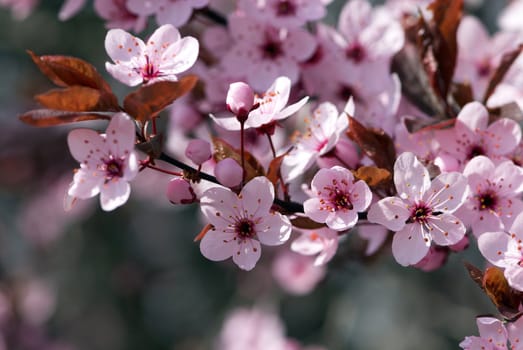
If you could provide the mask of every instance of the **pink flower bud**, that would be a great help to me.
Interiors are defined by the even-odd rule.
[[[446,262],[448,255],[448,249],[445,247],[431,246],[427,254],[423,259],[413,266],[423,271],[428,272],[433,271],[441,267]]]
[[[230,84],[229,89],[227,94],[226,103],[228,110],[236,116],[240,122],[244,122],[247,118],[249,113],[254,105],[254,93],[250,86],[243,82],[237,82]]]
[[[204,140],[198,139],[194,139],[189,142],[185,151],[185,155],[192,161],[196,164],[200,165],[206,161],[211,158],[211,148],[210,143]]]
[[[195,202],[197,198],[192,188],[190,183],[186,180],[182,178],[175,178],[170,181],[167,187],[166,194],[169,201],[174,204],[189,204]]]
[[[454,252],[459,252],[464,250],[468,248],[469,244],[469,239],[467,235],[465,235],[459,242],[453,245],[450,245],[449,248]]]
[[[226,158],[217,163],[214,170],[215,175],[218,181],[223,185],[227,187],[232,188],[239,186],[241,183],[243,174],[243,170],[239,164],[234,159],[230,158]]]

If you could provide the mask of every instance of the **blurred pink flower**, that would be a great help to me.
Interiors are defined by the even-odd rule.
[[[310,293],[324,277],[326,273],[326,266],[317,266],[314,262],[314,258],[296,253],[286,250],[281,250],[275,258],[272,267],[272,273],[274,278],[283,289],[290,294],[299,295],[304,295]]]
[[[326,227],[315,230],[297,230],[302,234],[291,243],[291,250],[302,255],[316,255],[314,262],[315,267],[316,266],[324,265],[332,259],[337,251],[339,238],[338,237],[338,232]]]

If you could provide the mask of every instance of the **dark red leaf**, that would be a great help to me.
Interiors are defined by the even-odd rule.
[[[301,216],[297,217],[291,220],[292,225],[298,228],[305,229],[319,229],[325,227],[325,224],[320,223],[316,222],[311,219],[307,217]]]
[[[280,178],[280,168],[283,160],[287,153],[285,153],[273,159],[268,166],[267,177],[273,184],[276,188],[276,186]]]
[[[55,126],[70,123],[94,120],[110,120],[114,113],[106,112],[79,112],[61,111],[49,109],[40,109],[29,111],[18,117],[23,122],[30,125],[38,127],[44,127]]]
[[[73,86],[62,89],[54,89],[42,94],[36,95],[35,98],[40,104],[47,108],[52,109],[75,112],[98,111],[118,111],[118,103],[114,95],[106,93],[105,91],[83,86]]]
[[[493,74],[490,80],[486,90],[483,99],[484,104],[492,94],[497,86],[503,79],[508,71],[523,49],[523,44],[520,44],[518,48],[514,50],[508,52],[503,55],[500,63]]]
[[[391,174],[388,170],[372,166],[363,166],[354,171],[353,173],[356,179],[365,181],[369,187],[387,187],[391,185],[392,178]]]
[[[178,98],[190,91],[195,85],[198,79],[195,75],[190,75],[183,78],[176,82],[168,81],[162,81],[142,86],[137,90],[127,95],[124,101],[124,110],[130,115],[142,123],[158,115],[164,109],[172,103]]]
[[[385,169],[392,172],[394,164],[396,158],[396,154],[393,140],[382,130],[367,128],[357,121],[357,120],[349,116],[349,127],[347,133],[348,137],[358,144],[359,146],[366,155],[373,160],[377,167]]]
[[[51,55],[38,56],[29,50],[28,52],[33,61],[43,73],[55,84],[61,87],[65,87],[77,85],[105,91],[109,94],[113,94],[109,85],[91,64],[79,58],[69,56]]]

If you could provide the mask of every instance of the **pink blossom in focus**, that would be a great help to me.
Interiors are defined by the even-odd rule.
[[[478,156],[470,160],[463,171],[463,175],[467,177],[469,189],[469,193],[464,204],[455,214],[461,218],[466,225],[471,227],[473,233],[476,237],[480,236],[483,232],[492,231],[500,231],[509,227],[517,214],[523,210],[523,202],[520,198],[523,188],[523,169],[513,164],[512,161],[504,161],[496,166],[490,159],[484,156]]]
[[[507,323],[506,328],[508,332],[508,337],[511,344],[511,350],[523,350],[523,316],[520,316],[516,321]]]
[[[495,161],[501,160],[512,152],[518,145],[521,139],[521,128],[515,121],[507,118],[500,119],[489,125],[488,124],[489,114],[486,108],[479,102],[472,102],[465,105],[458,115],[455,124],[454,128],[437,131],[436,138],[443,152],[456,159],[459,168],[454,170],[463,169],[467,162],[474,157],[480,155],[484,155]]]
[[[287,76],[293,84],[299,80],[300,72],[299,63],[305,61],[313,54],[316,44],[313,36],[302,28],[283,29],[275,27],[237,13],[229,17],[229,28],[234,44],[227,54],[221,58],[221,63],[227,72],[233,73],[237,76],[246,78],[246,82],[257,91],[266,90],[278,76]]]
[[[299,101],[291,105],[287,106],[290,94],[291,86],[291,82],[289,78],[282,76],[277,78],[265,93],[260,96],[256,96],[254,100],[254,104],[260,105],[250,112],[244,126],[244,129],[265,127],[284,119],[296,113],[300,108],[304,106],[309,97],[304,97]],[[212,118],[216,123],[222,127],[229,130],[240,130],[240,124],[235,116],[226,118]]]
[[[125,30],[131,30],[135,32],[140,32],[145,29],[147,22],[146,16],[140,16],[130,12],[127,8],[126,5],[127,0],[94,0],[94,9],[99,16],[107,21],[105,25],[108,28],[117,28]]]
[[[121,29],[113,29],[108,32],[105,41],[105,47],[108,54],[115,64],[106,62],[106,69],[114,78],[130,86],[162,80],[178,81],[177,75],[189,69],[196,61],[199,49],[198,41],[190,36],[182,38],[176,28],[171,25],[165,25],[158,28],[152,35],[146,43]]]
[[[292,227],[288,218],[277,212],[271,211],[274,198],[274,188],[266,177],[256,177],[248,182],[242,189],[239,195],[226,188],[214,187],[204,192],[200,200],[201,208],[204,215],[213,227],[201,240],[200,249],[203,255],[210,260],[217,261],[224,260],[232,256],[233,260],[241,269],[252,270],[261,256],[261,247],[260,242],[270,246],[283,244],[290,236]]]
[[[490,317],[477,317],[477,324],[480,336],[468,336],[458,345],[465,350],[479,350],[483,349],[488,350],[507,350],[507,331],[500,320]]]
[[[392,244],[392,252],[397,262],[404,266],[417,264],[429,251],[432,241],[441,246],[447,246],[459,242],[465,234],[466,230],[465,226],[456,216],[452,215],[462,204],[465,200],[467,179],[461,174],[456,172],[442,174],[431,181],[427,170],[411,152],[404,152],[397,159],[394,166],[394,182],[398,193],[397,197],[386,197],[371,206],[368,213],[368,221],[378,223],[395,232]]]
[[[169,24],[174,26],[179,27],[187,23],[193,13],[193,9],[202,8],[208,4],[209,0],[156,0],[152,1],[148,0],[127,0],[127,8],[132,12],[138,15],[143,16],[155,15],[157,23],[161,25]]]
[[[254,93],[251,87],[247,84],[243,82],[236,82],[229,85],[229,89],[227,95],[226,101],[227,109],[236,116],[237,120],[244,123],[253,107],[255,98]]]
[[[324,168],[319,170],[314,177],[311,183],[311,192],[313,197],[303,202],[305,214],[314,221],[321,223],[326,223],[329,228],[339,231],[347,230],[355,226],[358,220],[358,212],[362,212],[366,210],[371,202],[372,194],[367,184],[361,180],[355,181],[352,172],[340,166],[335,166],[329,169]]]
[[[124,204],[130,195],[130,186],[128,182],[134,179],[138,171],[138,158],[134,150],[135,136],[135,124],[129,116],[123,113],[118,113],[113,116],[105,134],[99,134],[95,131],[90,129],[75,129],[68,134],[68,143],[71,154],[80,164],[80,168],[76,170],[73,182],[68,189],[68,195],[80,199],[85,199],[93,197],[99,194],[102,210],[110,211]]]
[[[297,230],[302,234],[291,243],[291,250],[302,255],[316,255],[314,262],[314,266],[326,265],[334,256],[338,248],[338,242],[339,240],[337,231],[325,227],[315,230]]]
[[[516,218],[507,233],[498,231],[496,232],[484,232],[478,239],[478,248],[486,259],[494,265],[499,267],[504,268],[504,274],[510,286],[515,289],[523,292],[523,213],[520,213]]]
[[[311,257],[302,255],[292,252],[283,249],[274,259],[272,267],[272,273],[274,278],[283,289],[287,292],[294,295],[304,295],[310,293],[324,277],[326,273],[326,269],[325,266],[319,266],[314,263],[314,259]]]

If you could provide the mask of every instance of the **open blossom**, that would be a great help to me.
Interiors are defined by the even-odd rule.
[[[523,210],[523,203],[519,197],[523,191],[523,170],[519,167],[515,165],[509,160],[503,162],[496,166],[490,159],[484,156],[477,156],[468,162],[462,174],[467,177],[470,190],[465,203],[458,211],[456,215],[463,219],[464,223],[471,227],[473,232],[476,237],[487,231],[499,231],[508,228],[518,213]]]
[[[329,228],[340,231],[347,230],[355,226],[358,220],[358,212],[364,212],[371,203],[372,194],[367,184],[361,180],[354,182],[354,177],[352,173],[345,168],[339,166],[335,166],[329,169],[320,169],[314,177],[311,184],[311,192],[314,196],[304,202],[304,212],[308,217],[317,222],[326,223]]]
[[[304,106],[309,97],[304,97],[299,101],[291,105],[287,106],[290,94],[291,86],[291,82],[288,77],[282,76],[277,78],[264,94],[255,97],[254,104],[259,104],[258,108],[250,111],[244,125],[244,129],[253,128],[258,128],[270,125],[286,118],[297,112],[300,108]],[[217,124],[229,130],[240,130],[240,123],[236,117],[227,117],[225,118],[213,118]]]
[[[71,154],[80,163],[80,167],[75,173],[73,183],[69,186],[68,195],[80,199],[85,199],[93,197],[99,194],[102,210],[110,211],[124,204],[130,195],[130,186],[128,182],[132,180],[138,172],[138,158],[134,150],[135,136],[135,125],[129,116],[123,113],[118,113],[113,116],[105,134],[99,134],[95,131],[90,129],[75,129],[68,134],[68,143]]]
[[[197,59],[199,48],[198,40],[190,36],[181,38],[179,31],[171,25],[163,25],[152,34],[147,43],[123,30],[119,29],[113,29],[108,32],[105,41],[105,47],[108,54],[115,64],[106,62],[106,69],[114,78],[129,86],[133,86],[143,83],[153,82],[159,80],[165,80],[178,81],[177,75],[191,68]]]
[[[494,265],[504,269],[504,274],[510,286],[520,291],[523,291],[523,212],[515,219],[508,233],[499,231],[495,232],[484,232],[478,239],[478,245],[479,249],[485,258]]]
[[[159,25],[170,24],[178,28],[188,22],[195,8],[202,8],[208,4],[209,0],[156,0],[152,1],[148,0],[127,0],[127,8],[132,12],[140,16],[156,15],[156,20]]]
[[[202,212],[213,227],[203,238],[200,245],[200,250],[205,257],[214,261],[224,260],[232,256],[233,260],[241,269],[252,270],[261,256],[261,247],[260,242],[270,246],[283,244],[290,236],[292,227],[288,218],[276,212],[270,211],[274,198],[274,188],[266,177],[256,177],[247,183],[238,195],[228,189],[221,187],[213,187],[204,192],[200,201]]]
[[[393,236],[392,251],[397,262],[404,266],[416,264],[426,256],[433,240],[437,245],[448,246],[457,243],[462,239],[466,231],[464,224],[452,213],[458,209],[465,200],[467,179],[458,172],[441,174],[431,181],[427,170],[411,152],[405,152],[400,155],[394,164],[394,182],[399,196],[385,198],[372,205],[368,213],[368,221],[378,223],[397,233]]]
[[[496,161],[509,154],[514,151],[521,139],[521,128],[515,121],[507,118],[501,118],[488,126],[489,115],[488,111],[480,102],[472,102],[465,105],[458,115],[456,121],[454,128],[445,130],[438,131],[436,135],[436,139],[441,147],[442,151],[455,158],[460,168],[455,170],[462,169],[469,160],[478,155],[484,155]]]

